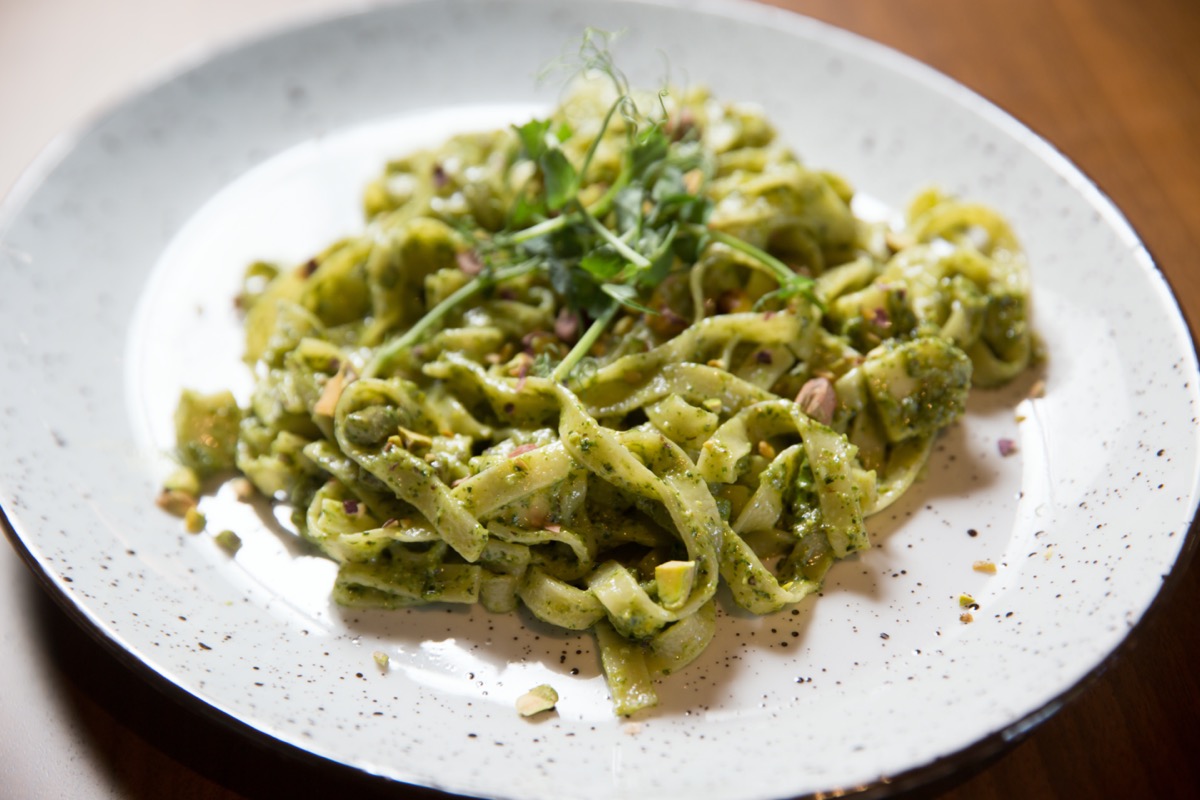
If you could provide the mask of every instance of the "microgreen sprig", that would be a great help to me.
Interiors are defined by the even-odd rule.
[[[402,335],[389,341],[378,349],[363,370],[363,377],[373,377],[383,373],[398,355],[418,342],[449,313],[464,302],[501,282],[508,281],[532,272],[538,265],[535,261],[531,260],[513,266],[491,270],[485,270],[439,302]]]
[[[815,293],[815,283],[810,277],[797,273],[776,257],[740,238],[719,230],[708,228],[707,232],[713,241],[722,244],[750,257],[752,261],[769,274],[778,282],[779,288],[766,294],[757,301],[756,308],[763,306],[767,301],[778,298],[784,300],[799,295],[805,297],[816,306],[823,307],[823,303]]]
[[[780,287],[759,301],[786,300],[800,294],[817,303],[811,279],[797,273],[769,253],[737,237],[706,225],[712,204],[705,194],[712,164],[694,136],[674,137],[667,134],[666,91],[658,93],[660,115],[652,116],[640,110],[623,73],[616,67],[608,46],[613,35],[591,30],[586,32],[575,63],[567,63],[574,74],[599,74],[611,80],[615,95],[581,160],[575,165],[562,146],[576,133],[563,121],[539,118],[514,128],[519,146],[517,158],[535,165],[535,177],[518,196],[507,227],[493,235],[468,236],[486,269],[437,305],[405,333],[380,349],[367,367],[367,374],[380,374],[401,351],[417,342],[463,302],[499,283],[536,270],[544,274],[567,308],[592,322],[552,373],[554,381],[566,381],[622,308],[648,314],[659,313],[647,305],[655,288],[675,269],[688,269],[711,242],[735,249],[776,280]],[[585,202],[581,195],[600,147],[618,115],[624,125],[619,170],[599,198]]]

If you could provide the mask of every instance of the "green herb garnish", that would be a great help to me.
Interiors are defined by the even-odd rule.
[[[409,330],[380,349],[365,370],[367,376],[380,374],[399,353],[421,340],[442,318],[471,298],[509,280],[538,270],[570,309],[591,323],[551,374],[552,379],[565,382],[621,309],[650,314],[659,313],[647,303],[652,292],[675,270],[689,270],[706,247],[716,242],[736,250],[780,285],[759,303],[802,295],[816,303],[812,281],[763,250],[731,234],[710,229],[706,224],[713,205],[705,192],[714,170],[711,157],[700,144],[697,131],[669,133],[664,90],[659,93],[658,109],[650,113],[639,108],[624,74],[616,67],[609,50],[610,34],[592,30],[585,34],[576,64],[569,64],[578,75],[600,75],[610,80],[617,94],[580,163],[574,163],[562,145],[576,135],[565,123],[537,118],[514,128],[519,144],[517,159],[534,165],[531,179],[519,191],[505,228],[492,234],[463,231],[483,267],[479,274],[432,309]],[[583,198],[593,160],[607,133],[619,118],[623,134],[619,173],[596,199]]]

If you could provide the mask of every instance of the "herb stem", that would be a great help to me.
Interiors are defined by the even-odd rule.
[[[555,369],[550,377],[555,382],[565,382],[574,368],[587,352],[591,349],[607,327],[620,307],[619,303],[614,302],[597,318],[593,322]]]
[[[502,240],[506,245],[517,245],[555,232],[579,220],[583,215],[602,216],[608,213],[618,192],[629,183],[630,175],[628,170],[622,170],[617,179],[602,196],[589,206],[578,205],[579,210],[546,219],[528,227],[504,236]]]
[[[622,239],[618,237],[601,223],[586,209],[580,208],[581,212],[587,224],[624,258],[631,263],[641,269],[649,269],[652,263],[644,256],[632,248]]]
[[[399,353],[415,344],[451,311],[457,306],[482,291],[498,283],[518,277],[530,272],[538,265],[532,260],[505,268],[479,274],[433,307],[402,335],[384,344],[373,356],[364,369],[363,377],[373,377],[381,373]]]
[[[736,236],[721,231],[708,228],[706,233],[715,241],[721,243],[750,257],[758,262],[770,272],[782,286],[794,285],[797,280],[805,280],[805,277],[796,273],[776,257]]]
[[[589,168],[597,150],[611,122],[613,116],[618,109],[627,102],[631,102],[627,94],[622,93],[620,97],[610,106],[603,120],[599,131],[592,141],[584,157],[579,169],[578,174],[581,181],[586,177],[586,173]]]
[[[553,233],[562,228],[574,220],[575,214],[565,214],[549,218],[504,237],[504,243],[515,245]]]

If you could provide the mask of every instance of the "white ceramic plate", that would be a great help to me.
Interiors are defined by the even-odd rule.
[[[934,778],[997,750],[1053,712],[1120,644],[1144,614],[1182,554],[1197,500],[1197,368],[1193,345],[1166,283],[1123,218],[1077,170],[1021,125],[957,84],[893,52],[805,19],[756,5],[449,1],[376,8],[285,31],[210,58],[128,100],[43,156],[0,207],[0,498],[13,540],[33,568],[90,629],[243,734],[258,735],[366,773],[459,793],[502,798],[768,798],[867,786],[878,792]],[[307,553],[270,520],[222,495],[207,502],[212,529],[235,528],[246,545],[231,559],[206,535],[190,536],[151,502],[169,461],[171,409],[180,386],[245,388],[232,298],[244,263],[255,258],[298,260],[357,224],[358,191],[384,159],[458,129],[502,124],[552,102],[555,87],[539,87],[533,76],[588,25],[629,31],[616,50],[635,83],[701,81],[725,98],[761,103],[805,160],[849,176],[862,193],[895,208],[929,182],[993,205],[1011,218],[1034,265],[1036,322],[1048,350],[1045,397],[1026,400],[1030,380],[974,399],[969,416],[945,436],[924,483],[872,524],[873,550],[835,567],[822,594],[796,611],[759,619],[728,611],[703,659],[662,685],[662,706],[630,722],[613,719],[591,642],[522,620],[454,610],[348,614],[328,603],[332,565]],[[556,713],[530,721],[515,715],[513,698],[542,681],[556,686],[562,698]],[[960,622],[962,593],[977,599],[973,623]],[[999,565],[995,576],[971,569],[981,559]],[[1000,456],[1001,438],[1018,442],[1016,455]],[[382,671],[371,658],[379,650],[391,657]]]

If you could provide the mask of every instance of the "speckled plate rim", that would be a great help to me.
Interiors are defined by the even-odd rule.
[[[862,796],[882,796],[954,778],[1005,751],[1086,689],[1135,640],[1147,617],[1156,614],[1179,581],[1197,549],[1194,505],[1182,545],[1161,587],[1122,641],[1083,677],[1040,707],[998,731],[976,741],[949,756],[915,767],[874,783],[855,787]],[[341,771],[346,770],[372,781],[378,778],[354,767],[286,743],[204,702],[183,684],[177,683],[127,651],[79,598],[66,591],[60,575],[36,554],[19,516],[0,507],[0,520],[10,541],[47,590],[85,630],[107,646],[125,664],[185,706],[264,745]],[[931,85],[1020,140],[1080,192],[1113,229],[1145,250],[1130,224],[1106,195],[1061,153],[1002,110],[948,78],[888,48],[806,18],[802,23],[825,32],[915,81]],[[0,235],[57,165],[69,158],[75,143],[93,124],[106,116],[106,112],[59,138],[27,169],[0,204]],[[706,2],[695,4],[665,0],[651,0],[650,5],[690,9],[754,22],[790,24],[798,19],[779,10],[735,2]],[[368,9],[300,21],[208,54],[197,54],[166,76],[145,84],[145,92],[186,74],[191,67],[289,31],[372,11]],[[1145,257],[1153,275],[1161,280],[1180,320],[1185,317],[1166,279],[1147,252]],[[1195,342],[1188,336],[1191,352],[1185,355],[1196,362]],[[137,99],[137,92],[114,106],[114,110]],[[394,783],[390,778],[381,778],[382,783]]]

